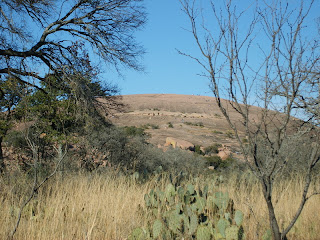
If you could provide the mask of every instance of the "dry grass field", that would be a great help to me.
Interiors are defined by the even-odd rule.
[[[65,176],[64,178],[58,177],[49,181],[24,210],[20,225],[14,239],[126,239],[132,229],[143,224],[148,216],[141,215],[139,208],[144,206],[143,196],[154,187],[164,188],[168,181],[168,177],[164,177],[159,181],[156,177],[145,183],[137,183],[128,177],[118,176],[110,174],[81,174]],[[243,211],[245,215],[244,226],[246,239],[261,239],[268,226],[267,212],[259,185],[253,180],[243,175],[239,178],[233,177],[229,178],[227,184],[222,183],[218,184],[210,178],[199,178],[188,180],[197,185],[209,184],[210,191],[228,191],[235,203],[235,207]],[[0,239],[5,239],[13,228],[17,218],[17,213],[22,202],[28,191],[29,183],[18,177],[10,179],[3,177],[0,183],[1,188],[0,195],[1,208],[0,223],[1,228]],[[274,187],[274,196],[278,200],[276,206],[277,215],[281,226],[285,226],[297,208],[300,198],[300,194],[303,188],[301,178],[298,177],[288,182],[282,182]],[[289,235],[289,239],[313,240],[320,239],[320,196],[314,196],[306,205],[297,223]]]

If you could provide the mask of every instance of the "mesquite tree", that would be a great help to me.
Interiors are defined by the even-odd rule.
[[[308,193],[309,188],[315,168],[320,159],[319,134],[316,121],[319,116],[319,111],[315,111],[319,98],[319,42],[314,30],[307,28],[307,22],[312,25],[313,19],[309,16],[314,9],[314,1],[300,1],[300,5],[292,4],[288,1],[252,1],[251,6],[244,2],[227,0],[219,7],[215,1],[202,1],[202,6],[198,0],[180,0],[183,10],[192,25],[190,31],[194,38],[196,47],[200,50],[198,55],[178,51],[183,55],[190,57],[203,67],[203,75],[210,80],[213,94],[222,113],[234,132],[240,146],[246,162],[261,184],[265,201],[268,209],[269,222],[273,238],[277,240],[284,239],[299,217],[307,200],[318,192]],[[300,203],[290,222],[281,230],[274,207],[277,199],[273,199],[273,186],[281,174],[296,158],[298,144],[310,149],[308,153],[301,156],[302,163],[299,167],[304,168],[305,180]],[[261,107],[257,118],[252,111],[252,103]],[[241,133],[246,135],[248,143],[243,143],[240,137]],[[230,117],[231,113],[239,115],[237,121]]]
[[[101,86],[106,90],[100,95],[96,95],[92,88],[92,81],[100,88],[102,82],[98,74],[102,65],[108,69],[113,67],[120,72],[122,67],[138,70],[143,70],[139,63],[139,58],[144,51],[142,47],[135,41],[134,33],[142,27],[146,20],[146,16],[142,0],[1,0],[0,5],[0,76],[1,80],[0,91],[0,100],[5,99],[9,92],[2,86],[8,86],[4,83],[9,79],[13,79],[21,85],[39,89],[45,92],[42,86],[51,86],[45,90],[56,88],[62,90],[73,97],[89,111],[96,108],[98,97],[112,95],[117,92],[117,88],[110,85]],[[119,107],[118,102],[112,98],[108,98],[108,106]],[[48,81],[47,75],[54,76],[58,81]],[[3,167],[3,160],[0,158],[0,168]]]
[[[34,78],[40,81],[45,81],[44,76],[49,72],[53,73],[63,71],[65,67],[73,66],[78,57],[77,51],[74,51],[75,45],[81,43],[92,47],[93,52],[104,60],[117,66],[121,63],[131,68],[138,69],[137,59],[143,51],[140,46],[136,43],[133,35],[135,31],[142,27],[145,22],[145,13],[141,4],[142,0],[59,0],[55,1],[49,0],[5,0],[0,2],[0,71],[1,75],[11,75],[22,81],[34,86]]]

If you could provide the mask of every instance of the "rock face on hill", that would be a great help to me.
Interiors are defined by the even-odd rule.
[[[184,150],[189,150],[194,151],[194,146],[195,145],[190,142],[183,140],[171,137],[167,137],[166,140],[165,147],[172,146],[174,148],[180,148]]]
[[[164,94],[143,94],[139,95],[126,95],[122,96],[122,101],[125,107],[122,112],[113,112],[109,115],[110,119],[115,125],[122,126],[133,126],[145,128],[147,133],[151,136],[148,141],[156,146],[161,146],[168,145],[167,137],[171,137],[178,140],[175,144],[182,148],[188,148],[197,145],[205,147],[218,143],[231,146],[229,151],[238,152],[238,145],[232,134],[231,130],[221,113],[213,97],[186,95]],[[236,113],[231,113],[230,118],[236,122],[238,117]],[[253,113],[260,108],[252,107],[251,110]],[[221,155],[226,151],[222,151]],[[169,145],[174,145],[173,142]]]

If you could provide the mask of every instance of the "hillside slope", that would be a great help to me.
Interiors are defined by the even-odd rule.
[[[217,143],[224,144],[230,146],[234,149],[234,152],[238,151],[238,145],[236,141],[231,135],[232,132],[228,124],[222,115],[213,97],[187,95],[165,94],[140,94],[136,95],[126,95],[122,96],[122,100],[125,106],[124,112],[115,112],[108,117],[116,126],[134,126],[147,128],[146,132],[151,135],[149,142],[155,145],[164,145],[167,137],[173,137],[191,142],[196,145],[200,145],[205,147]],[[231,111],[231,119],[237,122],[237,117],[236,113]],[[259,107],[252,107],[253,116],[258,113]],[[241,137],[246,137],[243,133]]]

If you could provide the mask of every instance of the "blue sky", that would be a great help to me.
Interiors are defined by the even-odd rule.
[[[147,53],[144,56],[141,63],[145,66],[145,72],[137,72],[129,70],[122,71],[124,78],[119,77],[116,73],[109,73],[101,76],[107,80],[117,84],[121,90],[120,94],[168,93],[213,96],[209,87],[209,80],[198,75],[202,72],[201,67],[193,60],[178,54],[177,49],[195,56],[198,52],[193,37],[186,29],[190,29],[189,21],[185,15],[181,10],[181,6],[179,0],[146,0],[145,4],[148,15],[148,22],[143,30],[137,33],[137,39],[145,49]],[[320,9],[320,1],[316,1],[315,5],[312,11],[310,20],[314,25],[314,19],[319,16],[317,9]],[[202,7],[206,7],[206,0],[202,0]],[[300,1],[291,0],[292,6]],[[242,5],[249,2],[245,1],[238,1]],[[260,55],[255,53],[258,60]],[[217,1],[218,4],[224,1]]]
[[[180,9],[180,4],[178,0],[146,0],[145,4],[148,15],[148,22],[143,31],[137,33],[137,39],[144,47],[147,53],[143,57],[142,63],[145,67],[145,73],[130,71],[123,71],[124,78],[122,80],[117,74],[113,74],[108,78],[107,75],[103,76],[120,86],[121,94],[136,94],[159,93],[192,94],[208,95],[212,95],[208,86],[208,80],[198,76],[197,73],[201,73],[201,68],[189,58],[179,55],[176,49],[192,53],[194,48],[194,42],[192,36],[184,29],[189,27],[187,19]]]

